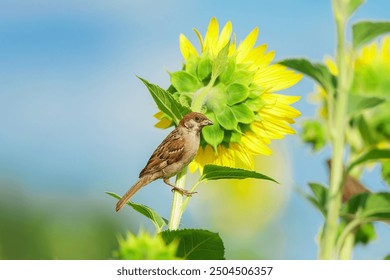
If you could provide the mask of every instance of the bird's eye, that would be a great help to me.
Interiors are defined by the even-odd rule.
[[[195,119],[195,121],[199,122],[198,121],[200,120],[198,116],[196,116]]]

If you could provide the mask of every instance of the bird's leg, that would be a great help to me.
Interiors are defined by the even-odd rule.
[[[168,178],[164,178],[166,179],[163,179],[164,183],[172,187],[172,192],[176,190],[177,191],[181,194],[183,195],[190,196],[191,196],[197,192],[190,192],[184,189],[178,187],[170,183]]]

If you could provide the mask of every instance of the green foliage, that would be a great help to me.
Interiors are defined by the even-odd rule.
[[[170,79],[173,86],[179,91],[188,92],[192,92],[197,90],[201,85],[197,78],[194,76],[185,71],[176,71],[178,72],[170,73]]]
[[[309,186],[314,196],[310,195],[306,195],[306,199],[310,202],[325,216],[326,214],[326,205],[328,189],[324,186],[318,183],[309,183]]]
[[[229,130],[235,130],[238,124],[238,122],[233,113],[233,112],[229,106],[224,106],[224,108],[216,114],[216,118],[218,122],[224,129]]]
[[[349,0],[345,1],[338,1],[345,5],[345,13],[347,17],[350,17],[359,7],[359,6],[365,2],[364,0]]]
[[[257,172],[238,168],[233,168],[224,166],[212,165],[205,165],[202,176],[199,180],[201,181],[205,181],[225,179],[243,179],[250,178],[268,180],[273,182],[278,183],[277,181],[272,178]]]
[[[356,230],[355,237],[355,244],[363,244],[365,245],[372,241],[376,239],[376,236],[375,229],[372,223],[364,223]]]
[[[203,56],[205,57],[201,57],[201,58],[198,65],[197,74],[200,81],[202,81],[208,77],[209,77],[212,71],[212,63],[209,57]]]
[[[246,104],[242,103],[241,104],[235,105],[231,107],[231,109],[234,115],[235,119],[237,119],[237,121],[241,123],[248,124],[252,123],[255,119],[256,118],[254,113],[253,112]]]
[[[227,95],[228,93],[227,100],[227,104],[231,106],[242,102],[248,98],[249,93],[249,89],[245,85],[234,83],[235,84],[230,84],[227,88]]]
[[[204,127],[202,131],[202,135],[205,141],[209,144],[216,150],[218,145],[222,143],[224,139],[224,134],[225,134],[223,129],[216,120],[215,114],[211,112],[204,114],[214,123],[213,125]]]
[[[170,92],[167,91],[156,85],[150,83],[146,80],[142,78],[138,77],[145,85],[148,89],[159,109],[173,120],[177,125],[185,115],[191,111],[189,108],[184,106],[175,100]]]
[[[382,167],[381,172],[383,180],[387,183],[388,186],[390,186],[390,161],[387,161],[382,163]]]
[[[320,63],[313,63],[306,59],[302,58],[298,59],[286,59],[278,62],[278,64],[284,65],[295,70],[300,72],[306,75],[314,80],[328,92],[333,92],[336,87],[337,81],[336,77],[332,74],[331,74],[326,66]]]
[[[386,101],[384,98],[365,96],[354,94],[350,96],[348,105],[347,112],[350,115],[359,114],[363,112],[364,110],[373,108],[381,104]]]
[[[228,54],[230,43],[229,41],[219,52],[216,58],[213,62],[212,65],[212,78],[215,79],[225,70],[227,65],[228,65]]]
[[[390,22],[377,22],[363,21],[357,23],[353,25],[352,29],[353,33],[353,44],[354,48],[357,48],[369,42],[377,37],[386,33],[390,32]]]
[[[383,259],[386,260],[390,260],[390,254],[388,255]]]
[[[158,213],[149,207],[144,205],[140,204],[133,203],[129,201],[127,204],[128,205],[134,209],[134,210],[148,218],[154,225],[156,229],[157,232],[161,232],[164,227],[164,226],[168,224],[168,222],[165,218],[161,217]],[[109,195],[119,200],[121,197],[114,193],[110,192],[105,192]]]
[[[325,128],[324,124],[318,121],[314,120],[306,120],[308,121],[303,122],[301,137],[304,142],[309,144],[311,145],[313,150],[317,151],[323,148],[326,143],[326,137]]]
[[[118,240],[119,246],[118,250],[114,254],[115,257],[121,260],[174,260],[181,259],[177,257],[178,244],[176,241],[168,243],[167,244],[164,240],[160,235],[154,236],[149,235],[146,231],[142,231],[136,236],[129,232],[127,234],[125,238],[120,237]]]
[[[167,244],[171,244],[173,242],[178,242],[177,257],[189,260],[220,260],[224,259],[224,246],[219,234],[211,232],[206,230],[198,229],[183,229],[185,230],[164,231],[159,234],[164,240]]]
[[[371,161],[375,161],[381,159],[390,159],[390,149],[372,149],[370,150],[358,158],[349,165],[348,170],[348,171],[352,170],[355,166]]]
[[[358,219],[361,222],[382,221],[390,219],[390,193],[363,193],[354,196],[344,204],[341,210],[341,215],[350,218]]]

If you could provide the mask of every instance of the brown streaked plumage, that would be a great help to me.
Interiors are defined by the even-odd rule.
[[[140,172],[139,179],[123,196],[116,205],[116,211],[119,211],[136,192],[144,186],[158,179],[163,179],[164,183],[170,186],[175,190],[184,195],[190,196],[192,193],[173,185],[169,182],[169,178],[173,177],[189,164],[195,156],[198,150],[200,142],[200,133],[203,127],[213,124],[207,117],[200,113],[192,112],[183,117],[183,118],[178,125],[162,142],[155,150],[142,171]]]

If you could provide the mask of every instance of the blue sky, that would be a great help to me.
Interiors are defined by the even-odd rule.
[[[88,193],[106,191],[108,186],[126,186],[138,175],[149,155],[165,135],[166,131],[155,130],[152,116],[156,111],[153,101],[136,76],[136,74],[164,87],[170,85],[167,70],[179,69],[182,61],[178,43],[179,34],[184,33],[195,43],[194,26],[204,33],[211,17],[216,16],[221,24],[231,19],[238,42],[256,26],[260,29],[258,44],[266,43],[269,50],[276,50],[275,60],[291,57],[305,57],[318,61],[333,53],[335,41],[330,1],[180,1],[176,0],[160,1],[75,1],[14,1],[0,0],[0,170],[0,181],[16,181],[37,193],[50,192],[56,194],[83,192]],[[321,224],[321,216],[293,191],[286,209],[279,222],[285,225],[279,230],[290,231],[291,240],[278,258],[316,258],[314,238]],[[313,155],[295,136],[282,140],[290,153],[295,184],[303,186],[310,180],[327,181],[323,162],[328,154]],[[351,20],[364,19],[389,19],[390,1],[379,0],[366,2]],[[305,78],[300,84],[288,90],[287,94],[303,96],[297,107],[303,114],[299,122],[314,115],[315,107],[307,102],[308,94],[313,91],[313,83]],[[380,258],[389,252],[383,249],[383,238],[389,240],[389,229],[379,224],[379,241],[365,249],[357,249],[355,258]],[[139,198],[145,200],[154,191],[145,189]]]

